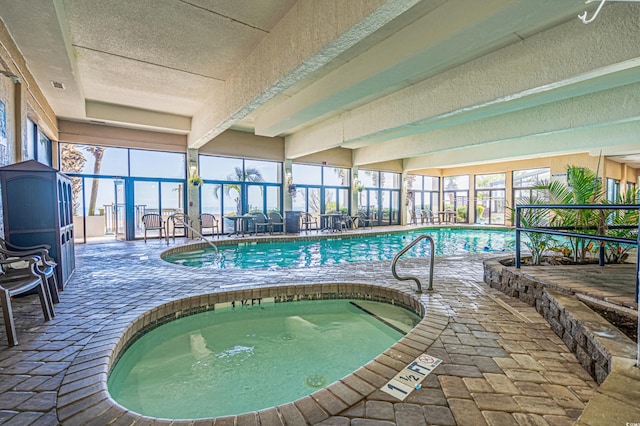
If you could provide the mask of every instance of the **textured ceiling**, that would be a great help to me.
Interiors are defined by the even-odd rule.
[[[442,79],[456,69],[498,51],[505,67],[517,66],[517,54],[509,57],[504,48],[530,40],[523,48],[534,46],[536,35],[560,25],[583,32],[576,15],[587,7],[591,14],[598,4],[585,5],[581,0],[355,0],[347,2],[322,0],[4,0],[0,2],[0,15],[27,61],[27,65],[59,118],[80,121],[104,121],[111,125],[187,134],[197,147],[229,127],[269,136],[286,136],[299,134],[334,134],[332,120],[362,115],[375,122],[386,120],[382,100],[424,81]],[[355,150],[440,129],[484,120],[638,82],[638,68],[635,64],[614,68],[596,79],[588,75],[565,80],[554,70],[573,58],[537,56],[549,64],[535,64],[510,73],[509,79],[529,79],[532,83],[527,92],[509,94],[498,101],[478,98],[476,104],[442,115],[411,117],[411,105],[394,112],[404,124],[345,140],[348,124],[341,124],[342,140],[318,149],[341,146]],[[609,151],[626,161],[635,161],[634,143],[625,140],[624,147]],[[162,124],[168,113],[196,124],[195,128]],[[136,120],[136,111],[164,113],[155,121]],[[302,57],[298,47],[319,42],[326,43]],[[579,46],[579,36],[555,41],[558,46]],[[482,85],[484,69],[479,68],[464,78],[475,78]],[[278,65],[290,62],[291,71],[281,76],[276,73]],[[427,155],[428,149],[424,146],[403,158]],[[617,6],[604,6],[602,15],[611,14]],[[256,78],[272,79],[256,89]],[[530,134],[549,133],[544,124]],[[378,160],[398,159],[391,153]],[[62,83],[64,89],[55,88],[52,82]],[[597,24],[591,24],[597,40]],[[310,153],[306,146],[298,152]],[[640,13],[640,7],[628,10]]]

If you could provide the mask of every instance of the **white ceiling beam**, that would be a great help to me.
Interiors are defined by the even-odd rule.
[[[490,162],[513,161],[517,160],[580,153],[601,153],[605,156],[610,149],[613,153],[620,146],[638,146],[639,141],[637,136],[640,132],[640,120],[631,121],[599,126],[593,126],[535,135],[527,138],[497,141],[485,144],[437,152],[432,154],[406,159],[404,165],[406,171],[430,168],[445,168],[476,165]]]
[[[311,0],[300,0],[285,16],[225,82],[224,89],[211,98],[204,108],[193,117],[193,127],[189,139],[189,147],[196,148],[202,146],[231,126],[294,84],[303,80],[347,50],[416,4],[420,0],[351,0],[347,2],[335,2]]]
[[[429,79],[301,131],[287,138],[286,154],[289,159],[338,146],[353,148],[448,126],[458,125],[499,114],[536,105],[636,81],[638,73],[637,48],[640,43],[640,32],[636,31],[636,16],[628,8],[617,5],[594,24],[586,27],[576,19]],[[327,129],[333,129],[332,138],[327,138]]]
[[[491,143],[500,141],[532,139],[540,135],[558,133],[567,138],[567,143],[572,143],[576,137],[571,133],[571,129],[583,129],[592,126],[605,126],[610,123],[618,123],[638,119],[640,115],[640,83],[633,84],[531,108],[476,121],[439,129],[361,148],[354,151],[354,164],[360,165],[379,161],[380,158],[407,158],[445,151],[459,150],[466,147],[486,146],[490,149]],[[556,149],[564,148],[561,143]]]

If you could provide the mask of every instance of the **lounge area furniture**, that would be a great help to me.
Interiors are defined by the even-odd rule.
[[[13,260],[0,260],[0,266],[2,266],[2,271],[0,274],[0,303],[2,307],[7,337],[9,346],[15,346],[19,343],[15,327],[11,302],[11,297],[26,293],[36,288],[38,293],[45,321],[51,320],[55,315],[43,276],[36,271],[36,264],[40,259],[37,257],[21,257]],[[25,270],[14,270],[4,268],[15,262],[26,262],[28,266]]]
[[[254,219],[253,223],[255,235],[261,232],[265,233],[268,232],[272,232],[271,224],[269,220],[264,213],[253,213]]]
[[[305,229],[307,232],[307,234],[310,230],[314,230],[318,231],[319,229],[318,218],[306,212],[302,212],[300,216],[301,224],[301,228]]]
[[[271,233],[278,232],[280,232],[284,234],[285,230],[284,225],[286,224],[285,223],[281,214],[276,212],[273,212],[269,213],[269,221],[271,228]],[[276,227],[280,227],[277,230]]]
[[[357,220],[357,227],[361,227],[366,229],[366,227],[372,228],[371,219],[363,212],[358,212],[355,216]]]
[[[162,239],[165,230],[165,226],[164,221],[160,214],[153,213],[149,213],[144,215],[141,219],[144,229],[144,241],[146,244],[147,236],[147,232],[150,231],[155,230],[159,231],[159,238]]]
[[[56,270],[57,262],[50,256],[48,251],[50,247],[47,245],[41,245],[26,247],[17,246],[10,244],[0,237],[0,259],[9,260],[27,256],[38,256],[38,261],[36,264],[36,271],[40,274],[44,276],[46,285],[47,283],[51,303],[59,303],[58,284]],[[28,263],[17,261],[2,268],[14,272],[27,272],[28,267]]]
[[[430,211],[432,210],[425,209],[421,210],[421,224],[423,224],[427,223],[427,224],[431,223],[431,224],[435,223],[434,214]]]
[[[417,217],[416,213],[414,209],[411,209],[409,210],[410,214],[410,222],[409,224],[417,225]]]
[[[218,238],[220,238],[220,233],[219,222],[213,214],[207,213],[203,213],[199,215],[200,231],[202,235],[205,235],[205,229],[211,229],[211,235],[218,235]]]
[[[187,230],[190,226],[190,219],[188,215],[184,213],[174,213],[168,217],[166,222],[167,228],[166,230],[168,239],[170,231],[173,239],[175,242],[176,234],[176,230],[181,229],[185,238],[188,236]]]

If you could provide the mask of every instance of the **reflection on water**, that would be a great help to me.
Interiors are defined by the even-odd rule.
[[[166,261],[192,267],[235,268],[263,268],[268,269],[315,266],[362,262],[391,260],[398,252],[415,238],[425,232],[416,232],[400,233],[361,237],[328,239],[315,241],[300,241],[247,244],[218,247],[224,258],[219,258],[213,249],[198,250],[193,252],[178,253],[165,257]],[[514,251],[515,235],[513,231],[458,229],[433,229],[428,232],[434,240],[437,256],[452,256],[472,253]],[[411,257],[427,257],[431,248],[426,241],[417,245],[405,255]]]

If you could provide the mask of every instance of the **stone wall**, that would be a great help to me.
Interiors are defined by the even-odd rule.
[[[484,261],[484,280],[490,287],[495,288],[534,307],[545,319],[555,333],[559,336],[585,369],[600,385],[611,371],[612,363],[615,357],[634,359],[636,355],[635,342],[632,341],[615,327],[580,301],[569,291],[538,280],[513,267],[504,266],[499,259]]]

